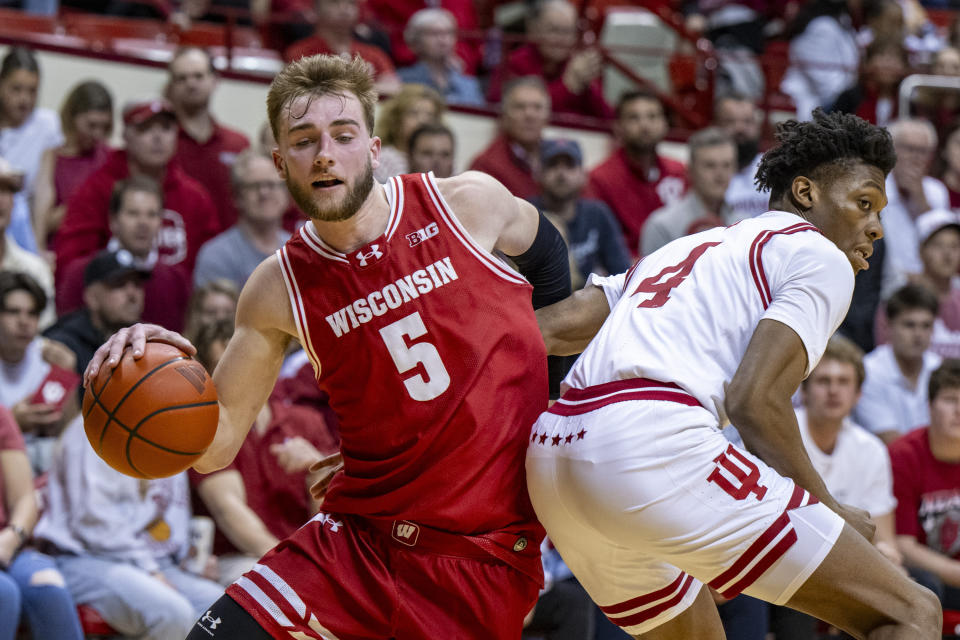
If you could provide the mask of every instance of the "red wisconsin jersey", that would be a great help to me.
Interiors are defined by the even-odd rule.
[[[526,492],[524,459],[529,427],[547,406],[546,352],[531,305],[532,286],[470,239],[439,191],[431,174],[394,177],[384,187],[392,212],[384,235],[349,255],[336,251],[323,242],[310,224],[303,226],[278,253],[301,339],[340,422],[344,471],[334,478],[324,502],[325,511],[409,520],[453,533],[476,534],[536,520]]]

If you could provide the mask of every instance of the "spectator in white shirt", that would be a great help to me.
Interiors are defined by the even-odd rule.
[[[864,357],[866,377],[861,396],[854,413],[855,421],[888,443],[898,436],[929,423],[929,410],[927,388],[930,375],[941,363],[941,358],[929,349],[938,308],[938,301],[935,293],[920,285],[908,284],[895,292],[887,302],[886,313],[890,331],[890,343],[879,346]]]
[[[820,361],[801,386],[803,407],[797,410],[798,423],[805,448],[813,466],[823,479],[829,491],[841,502],[868,511],[877,528],[874,542],[882,553],[897,564],[903,562],[896,546],[894,523],[895,500],[893,494],[890,460],[883,442],[850,419],[850,414],[860,397],[865,375],[862,350],[847,338],[837,335],[830,340]]]
[[[11,224],[7,231],[22,248],[35,252],[37,248],[33,230],[30,206],[35,178],[39,170],[41,158],[46,150],[64,144],[59,118],[53,110],[36,107],[40,75],[39,66],[33,53],[28,49],[21,47],[12,47],[0,62],[0,157],[4,158],[23,174],[23,187],[15,196]]]
[[[762,155],[759,151],[761,136],[761,113],[751,98],[735,94],[728,94],[717,99],[714,106],[714,124],[730,133],[737,147],[737,171],[731,180],[726,192],[725,200],[736,213],[744,217],[755,217],[769,211],[769,194],[758,190],[754,182],[758,165]]]
[[[898,160],[886,181],[886,192],[888,203],[882,214],[886,251],[883,273],[882,296],[886,297],[906,281],[907,274],[923,272],[919,252],[920,241],[915,221],[917,217],[932,209],[949,209],[949,194],[945,185],[939,180],[929,175],[937,146],[937,135],[932,123],[922,119],[898,119],[889,126]]]

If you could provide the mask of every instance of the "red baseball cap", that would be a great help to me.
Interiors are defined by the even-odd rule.
[[[125,105],[122,116],[125,125],[140,125],[146,122],[152,118],[161,115],[168,115],[174,118],[176,117],[172,105],[165,99],[159,98],[148,100],[143,100],[130,102]]]

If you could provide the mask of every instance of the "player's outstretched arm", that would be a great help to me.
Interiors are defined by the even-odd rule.
[[[295,330],[291,311],[279,265],[275,256],[263,262],[252,275],[244,287],[238,302],[235,332],[212,376],[219,396],[219,425],[214,439],[204,455],[193,465],[200,473],[209,473],[224,467],[233,460],[255,419],[274,387],[286,348]]]
[[[727,415],[740,434],[747,448],[781,474],[792,479],[845,519],[868,539],[872,539],[874,528],[866,512],[839,504],[828,491],[822,479],[813,467],[805,451],[791,399],[803,379],[807,365],[807,353],[801,340],[795,331],[783,323],[770,319],[762,319],[755,330],[744,356],[726,391],[725,408]]]
[[[559,302],[536,310],[537,320],[549,355],[572,355],[581,353],[600,329],[610,312],[608,300],[602,289],[591,284]]]

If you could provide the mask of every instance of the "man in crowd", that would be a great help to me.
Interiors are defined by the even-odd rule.
[[[437,178],[446,178],[452,176],[454,171],[455,141],[453,132],[445,125],[438,123],[427,123],[417,128],[411,135],[408,143],[409,151],[410,173],[433,171]]]
[[[622,273],[630,267],[629,254],[612,213],[605,203],[598,200],[581,198],[586,178],[580,146],[575,140],[545,140],[541,147],[539,181],[542,191],[530,201],[555,224],[565,236],[571,259],[571,272],[575,288],[582,286],[585,278],[594,272],[610,274]]]
[[[103,166],[91,175],[69,201],[57,245],[57,276],[72,261],[92,254],[106,246],[109,238],[109,204],[115,183],[132,175],[143,175],[152,178],[162,186],[164,209],[164,225],[160,235],[159,259],[170,265],[177,265],[189,274],[192,270],[197,252],[203,243],[219,231],[219,218],[211,197],[204,186],[171,161],[176,150],[178,131],[175,112],[165,99],[129,103],[123,112],[125,149],[113,151]]]
[[[722,226],[731,224],[744,217],[741,213],[734,210],[725,200],[729,182],[734,173],[736,160],[736,149],[731,137],[719,128],[712,127],[697,132],[691,136],[688,142],[690,157],[688,168],[689,189],[684,197],[653,212],[643,225],[641,238],[640,255],[648,255],[673,240],[693,232],[700,226]]]
[[[928,175],[932,164],[937,146],[937,135],[932,123],[922,119],[899,119],[889,126],[898,158],[896,166],[887,178],[886,189],[889,196],[889,203],[884,212],[883,220],[886,252],[882,288],[883,295],[887,296],[896,288],[905,282],[907,274],[922,272],[922,266],[919,255],[920,243],[915,221],[918,216],[932,209],[949,209],[949,191],[941,181]]]
[[[866,377],[861,397],[854,414],[855,421],[888,443],[903,434],[929,423],[929,409],[926,392],[931,373],[941,364],[941,358],[929,350],[935,318],[938,312],[938,302],[935,293],[920,285],[910,284],[897,290],[888,300],[886,308],[890,342],[877,347],[864,358]]]
[[[133,265],[149,276],[143,283],[144,291],[143,319],[176,330],[182,330],[184,323],[184,313],[190,294],[190,280],[183,270],[160,261],[157,246],[163,220],[163,195],[158,184],[147,176],[135,175],[115,183],[109,205],[109,221],[111,236],[106,249],[115,252],[127,252]],[[83,289],[84,272],[92,257],[84,257],[69,264],[63,271],[57,287],[57,314],[63,315],[83,307]]]
[[[732,137],[737,147],[737,170],[730,182],[726,195],[726,201],[736,213],[745,217],[753,217],[765,213],[768,209],[769,195],[758,190],[754,182],[761,155],[759,148],[761,136],[761,114],[755,103],[750,98],[736,94],[729,94],[719,98],[714,105],[714,124],[728,132]]]
[[[132,256],[128,252],[103,250],[95,255],[84,269],[83,308],[61,317],[56,324],[45,332],[45,336],[63,343],[75,354],[77,371],[83,371],[98,347],[108,336],[121,327],[141,320],[144,304],[144,280],[148,274],[135,266]]]
[[[686,188],[686,170],[684,164],[657,154],[657,146],[666,136],[668,124],[662,101],[654,94],[643,89],[624,93],[617,106],[614,132],[621,145],[609,158],[590,172],[588,195],[604,200],[614,212],[623,230],[626,243],[631,252],[639,247],[642,226],[652,212],[681,198]]]
[[[500,181],[515,197],[530,198],[539,191],[535,176],[539,166],[539,153],[543,131],[550,119],[550,98],[543,80],[535,76],[525,76],[510,82],[504,87],[500,121],[500,132],[487,148],[472,161],[471,169],[485,172]]]
[[[960,538],[956,535],[960,524],[960,395],[960,360],[947,360],[931,374],[929,381],[929,426],[917,429],[894,441],[890,446],[894,492],[897,501],[896,516],[897,543],[907,566],[922,584],[932,588],[939,597],[945,609],[960,609]]]
[[[804,446],[814,467],[823,479],[828,489],[840,502],[868,511],[876,527],[875,544],[882,553],[897,564],[903,563],[896,545],[894,530],[894,500],[889,456],[883,442],[850,419],[850,415],[860,397],[866,373],[861,349],[847,339],[836,334],[828,343],[820,362],[802,384],[802,408],[797,410],[797,418]]]
[[[235,223],[237,215],[230,189],[230,169],[237,154],[250,146],[246,135],[215,122],[210,110],[210,101],[218,82],[210,54],[201,48],[189,46],[178,49],[168,66],[167,96],[170,100],[180,126],[175,160],[186,173],[201,182],[208,190],[218,211],[220,228],[225,229]]]
[[[529,75],[542,77],[547,83],[554,113],[570,113],[608,119],[614,114],[604,97],[601,80],[603,69],[603,61],[599,51],[594,48],[579,50],[580,32],[578,28],[578,9],[566,0],[542,0],[532,4],[527,22],[527,34],[531,43],[520,46],[509,54],[506,60],[494,73],[488,89],[488,97],[491,102],[499,102],[504,82],[512,78]]]
[[[417,58],[417,63],[398,69],[398,75],[403,82],[422,84],[433,88],[443,96],[447,104],[483,105],[485,101],[477,78],[463,73],[461,69],[462,62],[457,57],[455,51],[457,40],[457,24],[454,15],[446,9],[438,7],[430,7],[417,11],[409,20],[404,31],[404,39]]]
[[[359,55],[371,66],[378,90],[384,93],[391,94],[399,90],[401,83],[390,57],[380,48],[360,41],[354,32],[359,22],[360,4],[359,0],[315,0],[315,15],[314,34],[301,40],[296,41],[284,50],[283,57],[286,62],[317,54],[328,54],[354,56]]]
[[[283,245],[290,236],[282,227],[283,216],[289,205],[289,200],[283,180],[278,177],[273,163],[268,159],[252,151],[246,151],[237,158],[232,170],[233,189],[239,215],[236,224],[204,244],[198,255],[193,277],[195,286],[201,286],[215,279],[224,278],[236,284],[238,290],[242,288],[247,279],[258,265]]]
[[[48,303],[42,310],[41,321],[41,328],[45,328],[54,322],[55,315],[52,303],[53,289],[53,275],[49,266],[41,257],[20,247],[6,231],[10,223],[14,204],[14,195],[22,188],[23,174],[15,169],[8,161],[0,156],[0,270],[27,273],[42,288]]]
[[[76,359],[73,353],[62,344],[38,336],[40,311],[47,306],[45,293],[30,275],[20,272],[0,271],[0,405],[10,409],[26,441],[27,452],[35,473],[41,473],[48,468],[56,436],[77,411],[75,389],[79,381],[75,372]]]

